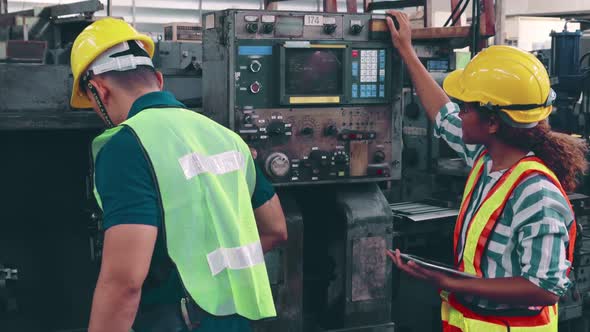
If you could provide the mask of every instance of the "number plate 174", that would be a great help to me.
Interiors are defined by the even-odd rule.
[[[320,15],[305,15],[305,25],[308,26],[322,26],[324,23],[324,17]]]

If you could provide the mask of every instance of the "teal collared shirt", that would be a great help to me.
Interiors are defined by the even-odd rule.
[[[131,130],[126,127],[115,134],[96,156],[95,175],[96,187],[103,202],[104,229],[123,224],[139,224],[162,227],[159,199],[149,164],[139,142]],[[142,291],[141,306],[178,303],[183,295],[182,287],[176,271],[169,271],[163,267],[168,261],[164,240],[159,230],[150,268],[150,273]],[[129,119],[146,109],[169,107],[186,107],[169,92],[154,92],[143,95],[135,101],[128,114]],[[210,315],[202,324],[198,332],[219,331],[249,331],[246,319],[240,317],[219,319]],[[274,193],[273,187],[257,168],[257,174],[256,185],[252,199],[252,208],[257,208],[273,197]],[[159,278],[158,282],[150,282],[152,276],[163,271],[167,271],[164,276]]]
[[[127,117],[128,119],[134,116],[143,110],[149,108],[174,107],[186,108],[186,106],[175,98],[175,97],[172,93],[165,91],[160,91],[158,92],[154,92],[148,93],[142,96],[135,101],[132,106],[129,112]]]

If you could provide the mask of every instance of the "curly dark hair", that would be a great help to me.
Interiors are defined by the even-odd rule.
[[[508,144],[525,150],[532,151],[555,173],[559,180],[565,191],[570,192],[576,189],[581,176],[585,174],[588,168],[588,163],[586,156],[588,149],[587,143],[582,139],[565,134],[552,131],[547,121],[542,121],[536,126],[529,129],[512,127],[499,119],[500,127],[496,134],[497,138]]]

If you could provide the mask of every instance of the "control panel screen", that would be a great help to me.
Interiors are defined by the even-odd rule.
[[[343,54],[344,49],[328,49],[292,48],[286,49],[285,58],[285,91],[287,95],[312,96],[343,95]]]

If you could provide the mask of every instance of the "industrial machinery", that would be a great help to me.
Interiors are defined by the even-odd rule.
[[[166,86],[185,104],[236,131],[257,153],[257,162],[277,188],[287,219],[289,242],[265,256],[278,316],[255,324],[255,331],[357,331],[361,332],[428,331],[438,330],[440,302],[435,292],[395,271],[382,252],[394,248],[443,261],[450,260],[451,234],[466,174],[466,167],[439,140],[432,137],[432,129],[389,38],[383,15],[336,13],[230,10],[204,14],[202,28],[173,23],[165,39],[156,42],[155,66],[165,75]],[[92,173],[88,146],[103,125],[89,110],[70,110],[68,102],[70,94],[69,49],[76,35],[96,18],[91,14],[103,7],[98,0],[93,0],[0,16],[0,146],[4,156],[1,169],[0,214],[0,331],[85,331],[102,250],[101,217],[92,195]],[[478,41],[477,28],[455,26],[456,16],[450,28],[417,29],[413,34],[419,57],[439,84],[455,65],[453,49]],[[582,316],[588,299],[590,266],[588,241],[581,240],[575,270],[576,286],[560,304],[562,320],[571,321]],[[575,195],[571,199],[588,238],[587,196]],[[489,16],[479,27],[482,36],[491,35]]]
[[[548,120],[554,130],[574,135],[590,142],[590,64],[588,60],[590,56],[590,47],[588,47],[588,36],[584,36],[582,31],[568,31],[567,24],[562,32],[551,32],[552,42],[552,48],[540,54],[548,54],[548,68],[551,78],[552,87],[557,93],[555,110]],[[588,282],[590,275],[590,261],[588,257],[590,250],[590,244],[588,240],[590,230],[588,204],[588,197],[590,190],[588,176],[584,176],[582,184],[578,190],[581,194],[574,194],[570,196],[581,230],[578,240],[574,265],[574,269],[571,275],[574,286],[560,300],[560,328],[576,331],[584,331],[590,329],[590,286]]]
[[[550,119],[553,129],[569,133],[577,133],[586,136],[590,134],[588,126],[590,120],[586,114],[590,109],[587,98],[590,93],[590,75],[589,66],[587,60],[590,55],[590,50],[582,51],[580,46],[582,38],[582,31],[567,31],[567,23],[565,29],[560,32],[553,31],[551,34],[552,42],[549,70],[552,82],[552,87],[557,93],[557,99],[555,105],[556,110],[552,115]]]
[[[0,92],[0,112],[15,114],[6,121],[2,121],[1,127],[8,129],[54,126],[74,128],[97,128],[102,125],[92,112],[79,111],[70,112],[69,97],[72,81],[69,65],[71,48],[76,37],[84,28],[96,20],[92,13],[103,9],[102,3],[97,0],[87,0],[82,2],[46,7],[41,10],[29,10],[0,15],[0,65],[0,79],[4,83]],[[200,73],[201,45],[199,40],[190,42],[184,41],[160,41],[156,43],[155,65],[163,74],[166,79],[166,88],[175,92],[176,96],[189,107],[195,109],[201,106],[201,77]],[[29,98],[30,91],[36,91],[35,98]]]
[[[204,75],[209,83],[204,86],[204,112],[219,122],[235,130],[250,144],[259,150],[259,157],[267,174],[275,183],[284,185],[299,184],[400,179],[401,154],[399,141],[400,112],[401,62],[394,54],[384,20],[370,15],[359,15],[233,11],[205,16],[204,51]]]
[[[303,264],[303,277],[287,273],[283,282],[272,283],[277,294],[290,294],[289,299],[302,298],[302,303],[285,311],[282,296],[277,299],[278,319],[256,325],[259,331],[299,331],[343,329],[353,331],[391,331],[390,265],[383,254],[384,249],[391,248],[391,210],[382,192],[375,183],[401,178],[401,60],[392,47],[383,15],[331,13],[228,10],[205,15],[203,19],[203,78],[207,83],[203,90],[203,109],[205,114],[239,133],[248,144],[257,150],[258,163],[279,190],[280,198],[292,196],[303,217],[297,234],[289,227],[289,243],[295,238],[301,241],[301,253],[286,252],[285,266]]]

